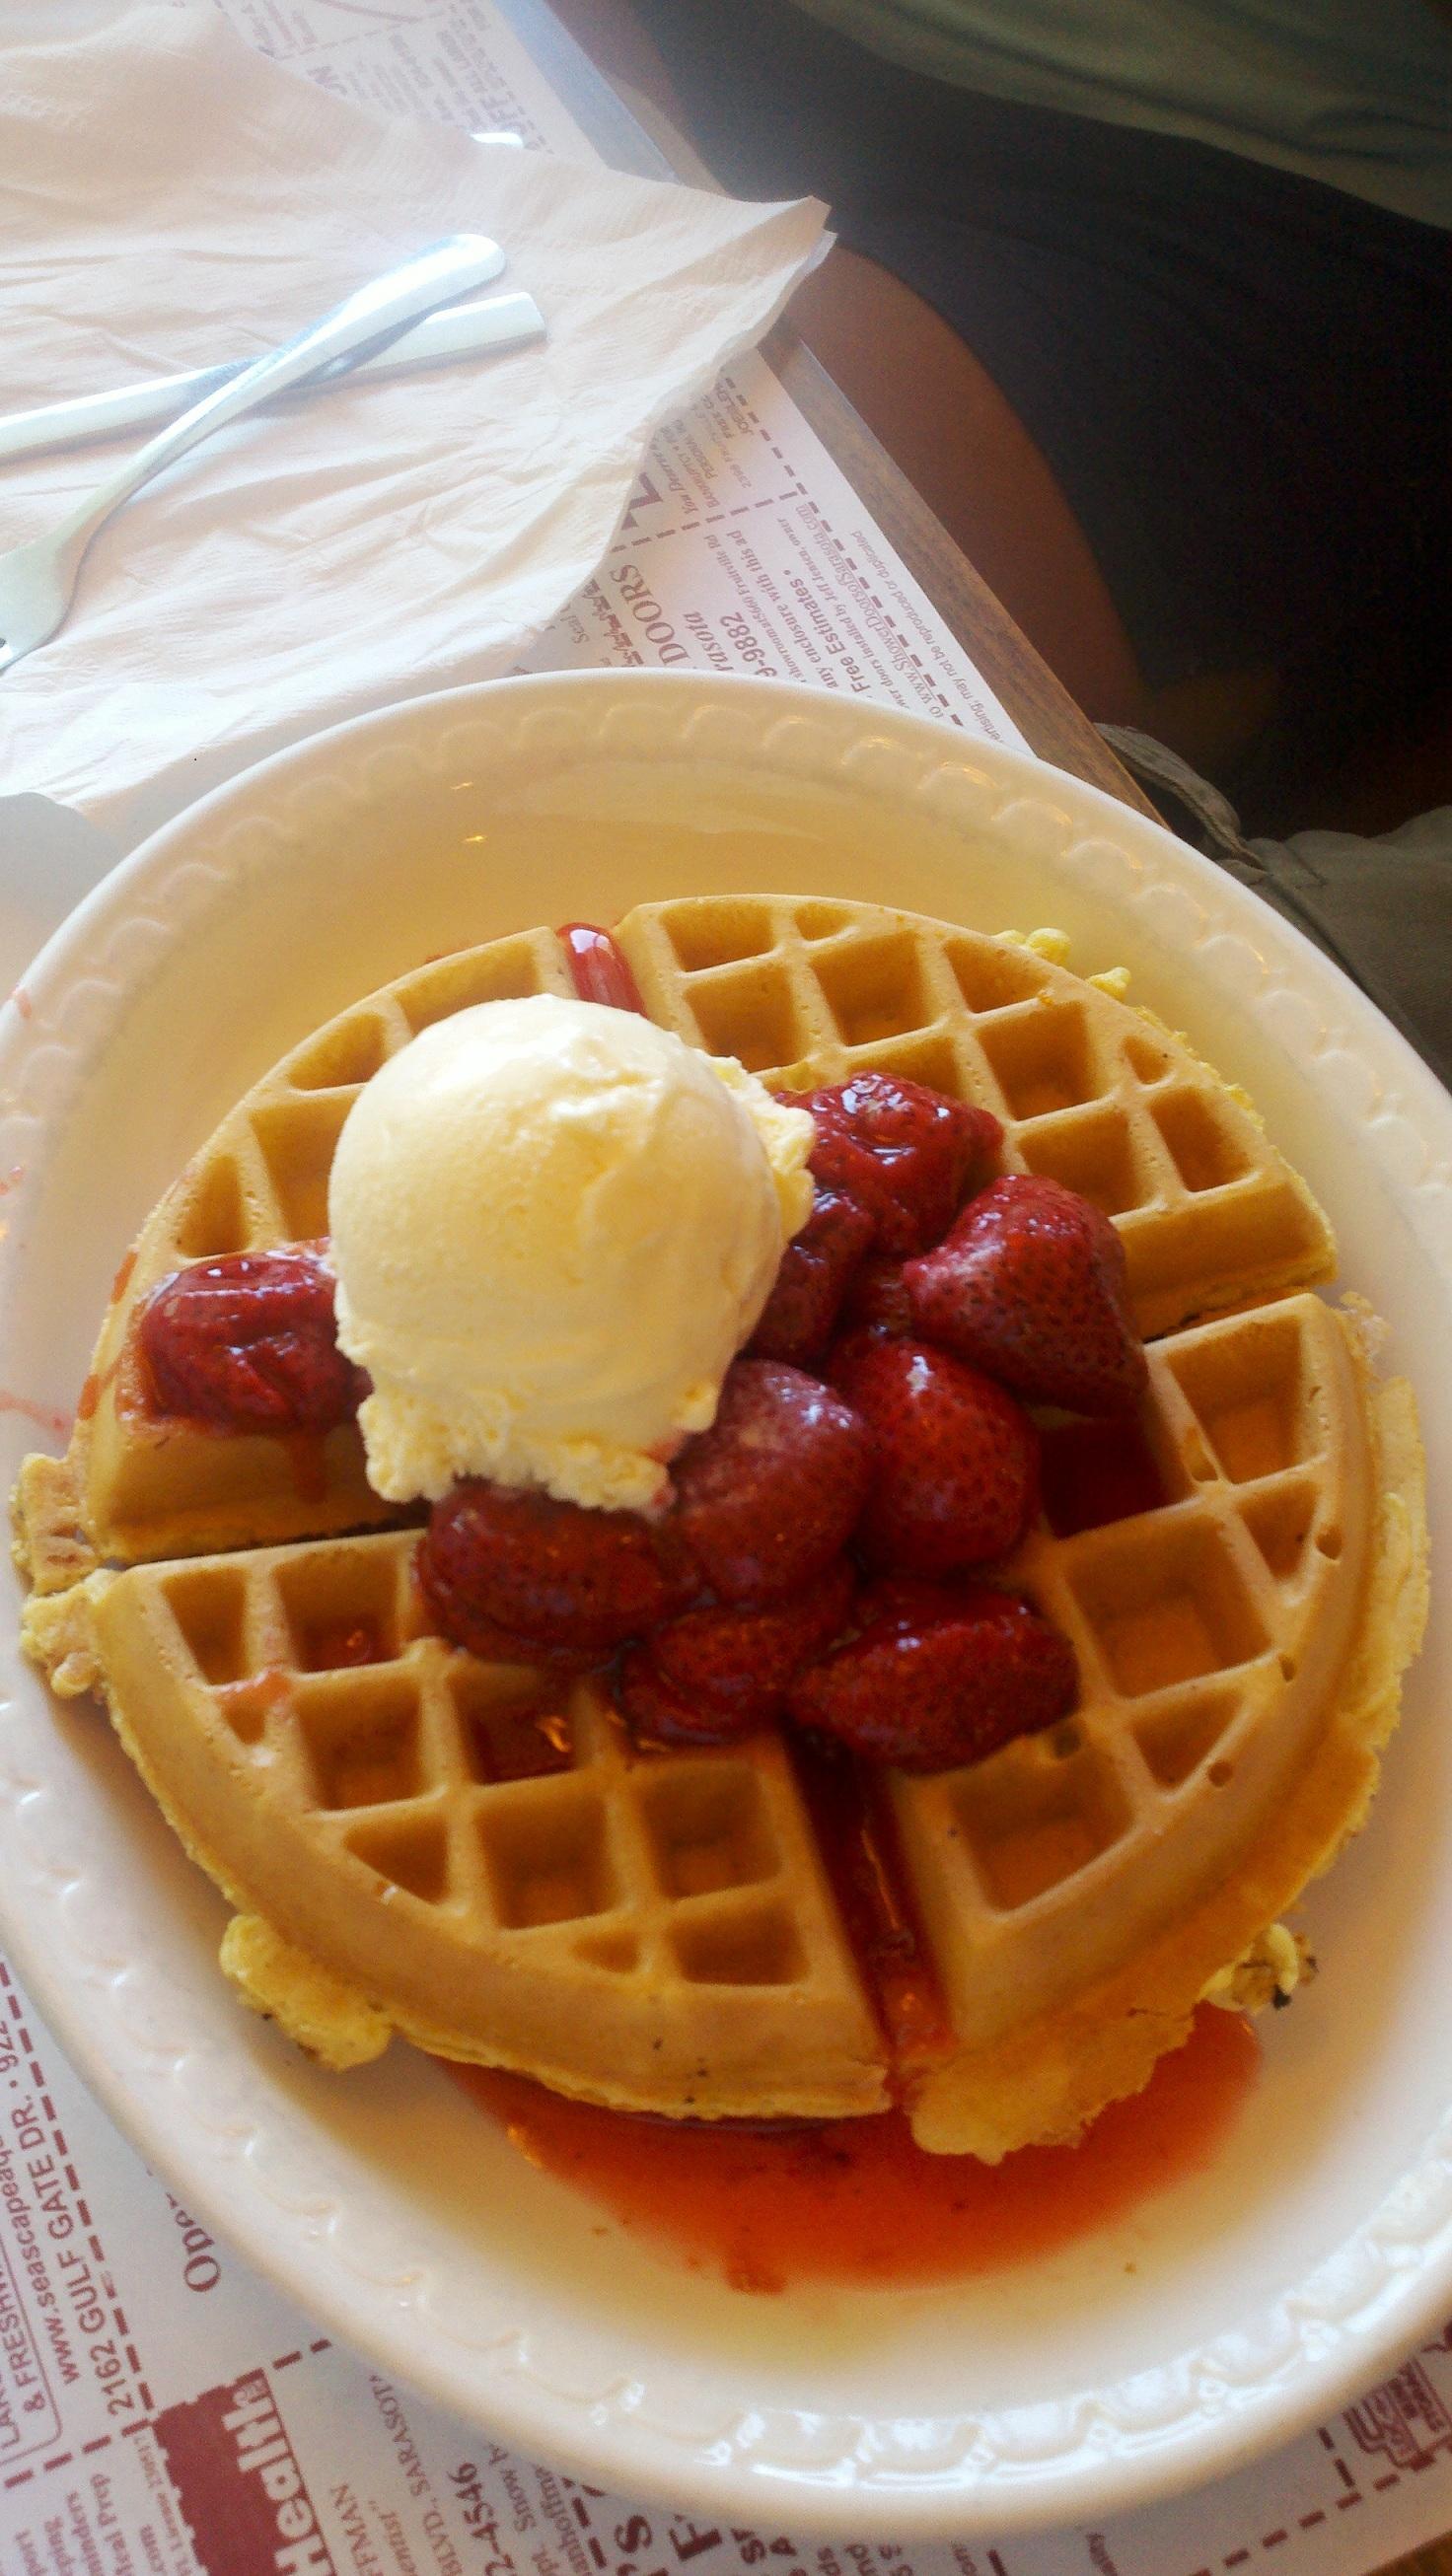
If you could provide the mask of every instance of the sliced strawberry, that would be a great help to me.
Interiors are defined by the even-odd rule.
[[[969,1204],[942,1245],[906,1266],[905,1277],[917,1331],[1030,1399],[1093,1415],[1131,1413],[1142,1397],[1148,1375],[1144,1351],[1130,1314],[1124,1249],[1114,1226],[1092,1203],[1051,1178],[1010,1175],[995,1182]]]
[[[671,1467],[678,1502],[670,1522],[715,1593],[728,1602],[753,1606],[775,1601],[817,1577],[846,1544],[861,1509],[871,1471],[871,1442],[857,1413],[815,1378],[780,1363],[743,1358],[729,1369],[714,1425],[689,1443]]]
[[[1022,1537],[1038,1503],[1038,1436],[1022,1407],[998,1384],[943,1352],[914,1341],[878,1341],[858,1336],[838,1350],[833,1377],[873,1434],[874,1462],[870,1495],[860,1523],[859,1537],[868,1558],[881,1565],[937,1576],[1006,1556]]]
[[[191,1265],[161,1282],[140,1310],[136,1328],[139,1346],[158,1409],[232,1431],[325,1431],[352,1417],[368,1383],[336,1346],[334,1273],[320,1255],[302,1245],[264,1253],[227,1255]]]
[[[637,1513],[587,1509],[537,1493],[470,1479],[457,1485],[434,1507],[419,1553],[419,1577],[429,1606],[444,1632],[467,1646],[473,1641],[462,1630],[483,1621],[490,1629],[593,1658],[679,1608],[699,1586],[665,1525],[652,1525]]]
[[[771,1293],[747,1348],[752,1356],[800,1365],[813,1361],[824,1351],[855,1270],[873,1236],[873,1220],[864,1209],[834,1190],[818,1188],[808,1222],[786,1246]]]
[[[878,1250],[900,1256],[923,1251],[946,1231],[972,1177],[1001,1143],[1002,1130],[993,1114],[908,1079],[868,1069],[844,1082],[803,1095],[783,1095],[812,1112],[818,1134],[809,1166],[820,1185],[853,1198],[873,1216]]]
[[[841,1558],[788,1603],[756,1610],[709,1605],[665,1622],[625,1656],[617,1685],[620,1704],[641,1731],[671,1741],[714,1742],[731,1740],[780,1715],[785,1694],[796,1673],[840,1632],[851,1606],[853,1575]]]
[[[1017,1737],[1040,1731],[1068,1714],[1078,1698],[1078,1674],[1071,1643],[1024,1598],[975,1584],[949,1591],[919,1583],[879,1588],[879,1616],[869,1616],[860,1633],[813,1664],[792,1684],[788,1705],[796,1723],[832,1735],[867,1757],[915,1772],[932,1772],[979,1761]]]

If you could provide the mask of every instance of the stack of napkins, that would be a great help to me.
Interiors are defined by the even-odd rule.
[[[450,232],[490,234],[509,255],[499,286],[535,296],[549,336],[511,353],[345,388],[235,423],[145,487],[94,540],[67,623],[53,640],[0,678],[0,792],[40,791],[121,828],[187,801],[263,754],[367,708],[504,672],[599,564],[623,515],[646,443],[767,329],[819,245],[825,210],[811,202],[761,207],[475,141],[457,129],[377,117],[325,94],[246,47],[207,0],[127,7],[80,44],[57,10],[54,35],[7,49],[0,101],[1,410],[16,410],[267,350],[387,267]],[[139,438],[0,467],[0,550],[42,533]]]

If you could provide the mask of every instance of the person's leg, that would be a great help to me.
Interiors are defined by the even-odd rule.
[[[965,553],[1044,660],[1092,719],[1152,729],[1198,766],[1214,766],[1237,753],[1263,723],[1276,686],[1271,671],[1215,675],[1156,694],[1147,688],[1121,617],[1089,543],[1043,455],[977,357],[932,305],[875,261],[838,246],[797,291],[788,313],[791,324]],[[557,12],[613,84],[645,103],[696,148],[692,121],[657,47],[628,0],[552,0]]]
[[[1261,727],[1274,701],[1277,678],[1271,670],[1214,675],[1154,693],[1145,686],[1127,633],[1087,539],[1045,459],[979,360],[933,308],[877,263],[840,248],[799,289],[791,307],[792,323],[1053,671],[1094,721],[1145,727],[1202,767],[1234,757]]]

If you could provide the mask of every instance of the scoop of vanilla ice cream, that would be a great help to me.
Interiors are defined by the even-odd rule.
[[[709,1058],[635,1013],[547,995],[471,1007],[425,1030],[366,1084],[342,1128],[329,1186],[339,1345],[374,1382],[359,1414],[372,1486],[386,1499],[439,1498],[455,1478],[479,1474],[592,1506],[646,1508],[664,1497],[670,1454],[714,1418],[724,1373],[761,1313],[785,1244],[812,1207],[810,1113],[785,1107],[735,1061]]]

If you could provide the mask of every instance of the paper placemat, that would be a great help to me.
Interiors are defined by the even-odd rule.
[[[143,2166],[79,2083],[0,1954],[0,2567],[6,2576],[572,2576],[938,2576],[1359,2576],[1452,2523],[1452,2327],[1354,2406],[1255,2468],[1168,2506],[1047,2536],[917,2547],[723,2526],[602,2492],[518,2457],[342,2351],[215,2241]]]
[[[1358,2403],[1265,2462],[1192,2496],[1089,2530],[922,2548],[726,2528],[598,2492],[512,2455],[340,2351],[213,2240],[146,2170],[78,2083],[0,1953],[0,2576],[463,2576],[841,2576],[1330,2576],[1359,2576],[1452,2525],[1452,2325]],[[529,659],[529,669],[628,664],[751,671],[836,688],[1015,744],[1015,728],[762,359],[752,357],[654,444],[615,547]],[[585,155],[590,147],[489,0],[222,0],[237,32],[339,96],[388,111],[520,131],[528,144]],[[135,838],[177,810],[161,796],[131,819]]]

